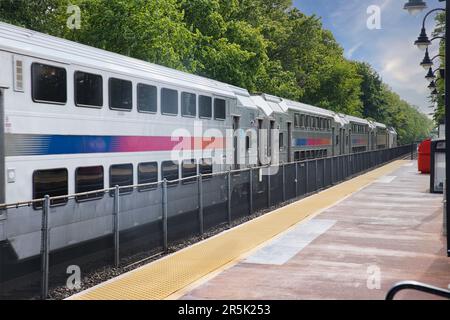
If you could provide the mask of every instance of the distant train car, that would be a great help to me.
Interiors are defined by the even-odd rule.
[[[126,186],[156,182],[165,179],[170,181],[234,169],[327,157],[396,146],[396,131],[383,125],[266,94],[252,95],[245,89],[64,40],[6,24],[0,23],[0,77],[0,204],[40,199],[47,195],[52,197],[101,190],[119,185]],[[51,249],[56,250],[101,237],[112,232],[110,195],[100,192],[77,198],[73,204],[64,199],[51,202],[61,213],[52,229]],[[0,210],[0,248],[12,248],[17,261],[39,255],[42,202],[35,202],[33,206],[22,208],[20,214],[8,215],[6,210]],[[132,208],[119,228],[126,230],[159,220],[162,213],[157,199],[149,199],[145,192],[131,193],[121,201]],[[175,216],[196,211],[195,189],[178,182],[169,184],[178,196],[170,202]],[[216,204],[226,197],[226,187],[211,178],[205,188],[205,203]],[[83,212],[73,215],[81,201],[85,206]],[[183,152],[173,153],[181,143]]]
[[[375,122],[376,128],[376,149],[383,149],[388,148],[389,142],[389,133],[388,129],[386,125],[381,123]]]
[[[389,139],[388,144],[388,148],[392,148],[397,147],[397,137],[398,135],[396,129],[392,127],[388,127],[388,133]]]
[[[350,132],[350,149],[352,153],[363,152],[368,151],[370,148],[369,142],[370,130],[370,125],[367,120],[352,116],[346,116],[349,120]]]

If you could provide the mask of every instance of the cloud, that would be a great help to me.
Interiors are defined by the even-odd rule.
[[[427,88],[428,82],[424,79],[425,71],[418,65],[424,56],[423,52],[414,47],[413,43],[419,33],[424,13],[415,17],[411,16],[403,9],[404,1],[396,0],[298,0],[294,2],[300,10],[305,9],[309,14],[313,13],[321,17],[325,27],[331,30],[338,41],[343,47],[347,58],[356,60],[369,62],[382,77],[384,82],[386,83],[405,100],[414,105],[419,106],[422,112],[428,113],[430,103],[428,99],[429,92]],[[367,8],[372,5],[378,5],[381,10],[381,30],[368,30],[367,25]],[[437,0],[427,0],[430,9],[441,5]],[[427,26],[431,31],[432,25],[432,16],[428,20]],[[435,54],[437,46],[434,45],[431,54]]]
[[[364,43],[360,42],[358,43],[346,51],[346,56],[348,59],[352,59],[353,55],[363,44]]]

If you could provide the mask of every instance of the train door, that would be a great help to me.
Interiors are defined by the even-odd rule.
[[[373,132],[372,130],[372,150],[376,150],[377,146],[377,139],[376,132]]]
[[[239,153],[239,138],[237,133],[236,135],[236,131],[239,130],[239,124],[240,118],[237,116],[233,116],[233,126],[232,124],[233,130],[233,141],[234,157],[234,161],[233,165],[234,169],[239,169],[239,161],[238,157]]]
[[[287,146],[287,150],[288,154],[287,159],[288,163],[292,162],[292,124],[293,123],[289,122],[287,124],[288,131]]]
[[[262,164],[262,156],[263,156],[265,152],[264,148],[265,148],[262,135],[263,131],[263,120],[261,119],[257,119],[258,129],[257,139],[257,143],[258,149],[257,147],[258,153],[258,165],[261,166]]]
[[[274,120],[270,120],[270,125],[269,129],[267,133],[268,143],[267,153],[268,159],[270,156],[270,163],[272,163],[272,156],[274,152],[274,150],[272,150],[273,146],[273,139],[272,134],[273,136],[273,131],[275,128],[275,122]]]
[[[332,156],[335,156],[335,147],[337,146],[336,142],[335,131],[335,127],[332,127],[332,140],[331,138],[332,144]]]
[[[352,135],[352,131],[350,128],[348,131],[348,153],[351,153],[352,151],[352,140],[351,142]]]
[[[4,98],[4,89],[0,88],[0,204],[5,202],[5,186],[6,188],[5,181],[5,138],[4,134],[5,130],[4,125],[5,121]]]

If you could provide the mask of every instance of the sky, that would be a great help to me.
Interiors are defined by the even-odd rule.
[[[429,8],[416,16],[409,15],[403,7],[407,0],[294,0],[294,5],[307,15],[315,15],[320,17],[325,28],[333,32],[336,39],[344,49],[345,55],[349,59],[368,62],[381,76],[388,85],[405,100],[418,107],[421,112],[428,114],[433,111],[430,107],[428,83],[425,78],[426,71],[419,65],[425,53],[413,45],[419,34],[424,16],[431,9],[444,6],[437,0],[426,0]],[[380,29],[368,29],[367,20],[373,15],[367,13],[368,7],[372,5],[378,6],[380,10]],[[434,13],[427,18],[426,27],[429,37],[435,26]],[[431,57],[437,54],[439,41],[435,40],[429,48]]]

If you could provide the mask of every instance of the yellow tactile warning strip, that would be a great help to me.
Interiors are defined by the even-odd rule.
[[[137,300],[164,299],[241,256],[266,241],[272,238],[316,212],[330,206],[374,181],[380,177],[389,173],[408,162],[399,160],[347,181],[314,195],[278,209],[270,213],[187,248],[166,257],[122,275],[71,297],[70,299],[91,300],[130,299]]]

